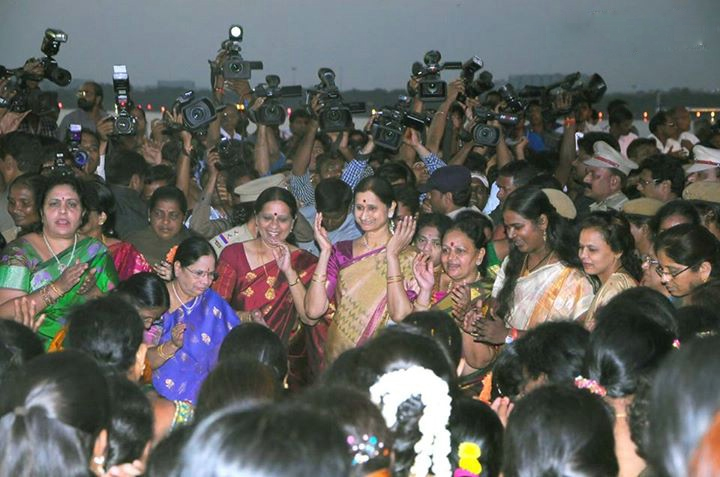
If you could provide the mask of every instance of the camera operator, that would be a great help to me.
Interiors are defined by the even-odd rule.
[[[97,131],[97,123],[108,115],[102,107],[103,97],[103,91],[101,86],[95,82],[86,82],[76,91],[77,101],[77,109],[64,117],[58,127],[57,136],[59,140],[64,141],[70,124],[80,124],[83,129],[95,132]]]

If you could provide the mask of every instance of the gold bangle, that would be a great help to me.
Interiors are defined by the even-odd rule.
[[[387,280],[387,284],[390,285],[388,284],[398,283],[402,283],[404,281],[402,277],[400,278],[389,280]]]
[[[163,347],[169,342],[165,342],[163,343],[157,347],[158,354],[159,354],[161,358],[167,360],[173,357],[175,353],[169,354],[165,354],[167,353],[163,352]]]
[[[398,279],[403,279],[403,275],[400,274],[396,275],[387,276],[387,281]]]
[[[426,310],[430,308],[430,303],[424,304],[423,304],[418,301],[414,301],[416,302],[414,303],[416,307],[421,309]]]
[[[55,300],[56,299],[57,299],[64,295],[63,294],[55,285],[54,283],[50,283],[49,286],[51,290],[56,296]]]
[[[311,280],[311,281],[323,284],[328,280],[324,277],[320,279],[314,276],[313,276]]]

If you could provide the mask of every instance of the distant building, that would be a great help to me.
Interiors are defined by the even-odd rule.
[[[169,88],[173,89],[194,90],[195,88],[195,82],[190,80],[161,80],[157,82],[157,88]]]

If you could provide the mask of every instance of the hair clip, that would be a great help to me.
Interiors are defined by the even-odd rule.
[[[458,455],[459,459],[458,468],[453,472],[453,477],[478,477],[482,472],[482,466],[479,459],[482,454],[479,445],[473,442],[465,441],[458,446]]]
[[[672,343],[673,348],[680,349],[681,344],[679,339],[674,339]]]
[[[372,459],[381,455],[385,456],[389,455],[389,449],[386,449],[384,443],[380,441],[376,436],[364,434],[360,441],[353,435],[347,436],[346,441],[352,451],[353,455],[352,465],[360,465],[365,463]]]
[[[595,380],[584,378],[581,374],[575,378],[574,382],[575,386],[579,389],[586,389],[592,393],[603,397],[607,395],[607,390],[599,383]]]

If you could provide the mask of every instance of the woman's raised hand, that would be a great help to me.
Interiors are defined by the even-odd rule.
[[[421,289],[426,290],[432,290],[434,283],[434,267],[430,256],[423,253],[419,252],[413,260],[413,273]]]
[[[184,323],[178,323],[172,328],[171,333],[171,341],[178,349],[183,347],[184,341],[184,335],[187,325]]]
[[[332,249],[332,244],[329,238],[328,234],[326,230],[322,225],[322,213],[318,212],[316,215],[313,228],[314,230],[314,237],[319,247],[321,252],[330,252]]]
[[[42,314],[35,319],[36,309],[36,305],[34,301],[24,297],[20,298],[13,301],[14,311],[14,319],[19,323],[29,328],[34,332],[36,332],[45,320],[46,315]]]
[[[387,244],[386,249],[388,255],[396,255],[398,254],[411,243],[416,229],[416,220],[414,216],[405,216],[396,222],[395,231],[393,235]]]
[[[271,248],[272,254],[277,264],[279,269],[284,273],[286,277],[292,272],[291,254],[289,248],[286,244],[281,242],[276,246]]]
[[[84,263],[80,263],[79,258],[75,264],[67,268],[61,275],[55,283],[59,290],[63,295],[70,291],[80,280],[83,274],[88,269],[88,264]]]

